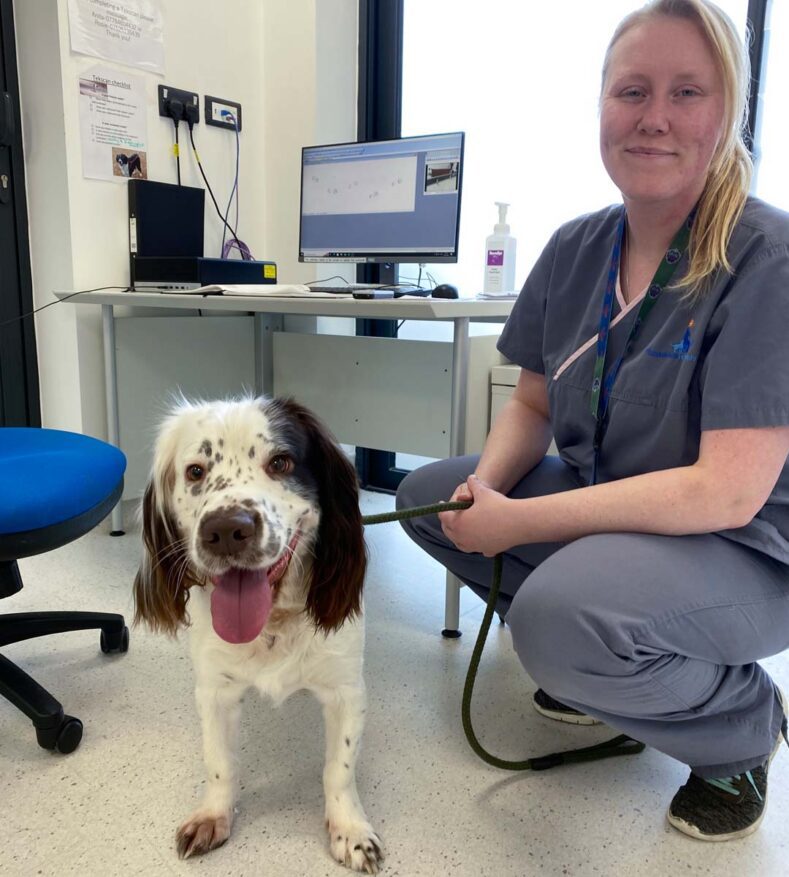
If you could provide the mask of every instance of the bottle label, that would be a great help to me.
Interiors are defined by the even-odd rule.
[[[504,251],[500,249],[492,249],[487,251],[487,266],[503,266],[504,258]]]
[[[503,268],[496,265],[488,265],[485,272],[484,292],[499,292],[503,291]]]

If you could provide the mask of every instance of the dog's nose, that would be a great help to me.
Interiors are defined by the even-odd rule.
[[[238,554],[248,547],[257,530],[255,518],[248,511],[240,509],[218,511],[208,514],[200,524],[199,534],[203,547],[209,552],[216,555],[227,556]]]

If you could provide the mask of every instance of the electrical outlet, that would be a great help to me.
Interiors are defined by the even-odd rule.
[[[158,101],[159,115],[167,118],[171,118],[168,106],[170,100],[180,100],[184,106],[191,105],[195,108],[197,114],[194,123],[199,123],[199,94],[159,84],[158,89]],[[185,114],[181,116],[181,120],[186,120]]]
[[[226,118],[225,114],[229,113],[236,119],[238,130],[241,131],[242,125],[241,107],[240,103],[206,95],[205,98],[205,121],[207,125],[213,125],[233,131],[237,128],[232,121]]]

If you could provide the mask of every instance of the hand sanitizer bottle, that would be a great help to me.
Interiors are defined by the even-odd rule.
[[[509,203],[495,202],[499,211],[499,221],[495,225],[493,234],[486,238],[486,254],[483,291],[487,293],[508,293],[515,292],[516,239],[509,234],[511,228],[506,222],[506,214]]]

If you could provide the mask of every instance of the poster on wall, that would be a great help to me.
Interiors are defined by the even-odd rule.
[[[164,51],[163,16],[159,0],[68,0],[71,47],[72,51],[105,59],[164,75]]]
[[[147,122],[145,96],[145,81],[141,78],[97,65],[81,73],[78,80],[83,175],[88,178],[119,181],[130,178],[148,179],[147,156]]]

